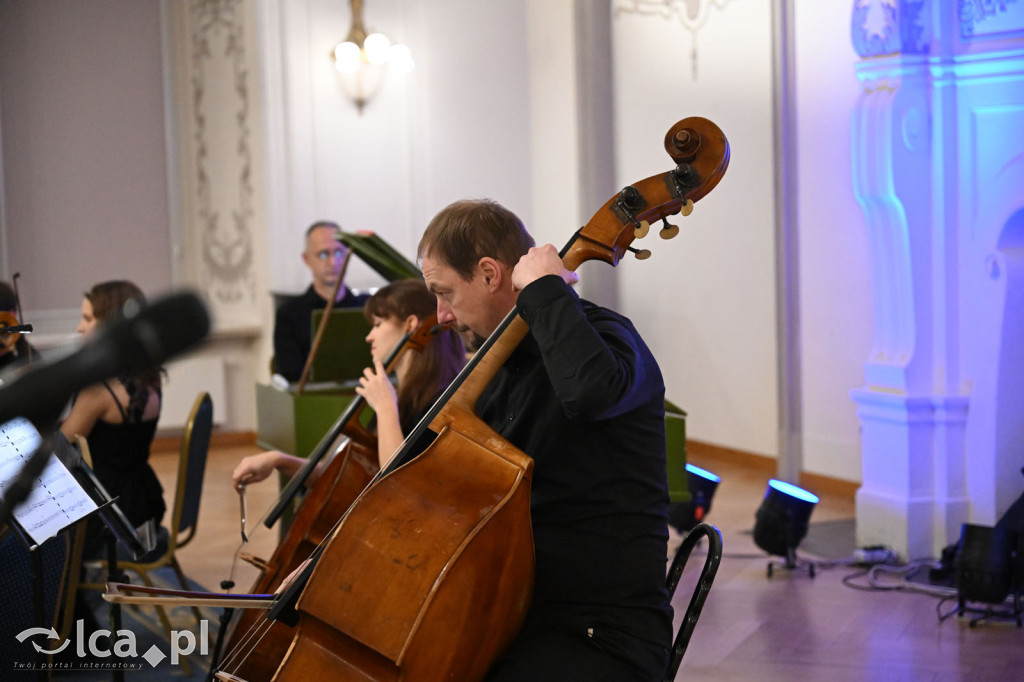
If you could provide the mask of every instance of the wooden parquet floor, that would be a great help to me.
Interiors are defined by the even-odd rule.
[[[939,597],[905,590],[862,591],[843,585],[843,578],[855,572],[853,566],[819,567],[813,580],[804,572],[775,571],[771,580],[766,575],[767,556],[754,545],[750,532],[769,477],[722,461],[690,459],[722,476],[707,521],[722,530],[725,556],[678,675],[677,680],[760,681],[824,680],[842,682],[904,680],[944,682],[958,680],[983,682],[1024,680],[1024,630],[1004,625],[984,625],[974,628],[954,617],[938,620]],[[230,484],[230,473],[241,456],[257,451],[254,446],[216,448],[210,452],[196,539],[180,551],[179,561],[190,578],[214,590],[231,572],[232,558],[240,543],[238,496]],[[853,500],[823,495],[810,520],[814,523],[853,519]],[[250,487],[248,494],[250,526],[267,511],[277,491],[274,479]],[[702,549],[697,548],[674,598],[678,621],[686,607],[696,573],[703,562]],[[154,453],[152,459],[169,499],[173,492],[177,453]],[[253,532],[246,551],[268,557],[276,543],[276,531]],[[235,571],[236,590],[247,589],[255,573],[242,564]],[[944,613],[956,606],[951,600],[940,605]]]

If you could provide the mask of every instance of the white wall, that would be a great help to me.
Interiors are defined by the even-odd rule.
[[[659,359],[666,381],[667,397],[688,412],[687,430],[690,437],[742,450],[776,455],[777,422],[773,215],[771,75],[771,20],[767,0],[740,0],[708,8],[707,20],[697,33],[697,74],[693,76],[693,35],[678,17],[619,12],[613,23],[614,36],[618,178],[622,185],[670,169],[674,164],[664,150],[663,139],[671,124],[687,116],[704,116],[719,125],[731,143],[731,165],[717,189],[697,204],[690,218],[676,218],[682,232],[672,242],[660,242],[652,233],[644,247],[654,250],[650,261],[628,261],[620,266],[621,310],[633,319]]]
[[[0,4],[0,109],[3,147],[0,156],[3,186],[0,229],[6,232],[6,248],[0,256],[0,277],[7,279],[18,271],[23,311],[54,320],[52,332],[73,332],[83,291],[98,281],[130,278],[149,294],[165,291],[171,284],[171,268],[161,62],[160,8],[158,0],[99,0],[86,3],[69,0],[40,0],[30,3],[2,0]]]
[[[799,195],[798,203],[801,295],[800,313],[802,358],[803,452],[804,470],[853,481],[861,480],[859,421],[849,391],[864,384],[863,365],[870,355],[872,338],[871,270],[867,229],[862,211],[853,194],[851,155],[851,118],[861,87],[853,69],[857,58],[849,36],[851,4],[802,0],[795,0],[795,18]]]
[[[308,283],[308,274],[299,258],[302,231],[316,218],[336,219],[346,230],[374,230],[411,259],[425,224],[438,210],[453,200],[469,197],[492,197],[508,207],[530,222],[530,101],[528,97],[526,11],[522,3],[462,0],[433,1],[428,8],[410,0],[382,0],[367,4],[363,16],[368,30],[380,30],[411,47],[417,66],[406,78],[390,78],[360,116],[337,83],[329,56],[334,44],[345,37],[350,26],[348,3],[322,0],[262,0],[266,40],[280,49],[279,60],[265,63],[266,71],[280,70],[281,84],[269,83],[268,108],[271,187],[268,238],[278,261],[271,272],[271,288],[296,292]],[[355,287],[378,286],[382,279],[359,263],[351,266],[348,282]],[[280,135],[285,144],[273,142]]]

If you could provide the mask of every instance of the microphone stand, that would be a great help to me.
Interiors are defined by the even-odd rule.
[[[210,662],[209,675],[205,678],[205,682],[213,682],[220,662],[220,658],[225,636],[234,612],[234,607],[224,607],[221,613],[217,637]],[[231,580],[225,580],[220,583],[221,588],[226,592],[234,587],[235,583]]]
[[[118,567],[117,548],[118,540],[110,528],[106,526],[105,534],[107,553],[107,563],[108,567],[107,578],[109,582],[120,582],[127,583],[129,579]],[[121,604],[112,602],[109,606],[109,620],[112,638],[122,629]],[[113,682],[124,682],[124,671],[115,665],[111,671]]]

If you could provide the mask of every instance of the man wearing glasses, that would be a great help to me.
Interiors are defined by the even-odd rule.
[[[324,309],[338,281],[348,249],[335,238],[340,228],[335,222],[317,221],[306,230],[305,249],[301,257],[312,274],[313,282],[303,294],[286,298],[277,309],[275,318],[273,371],[293,383],[299,381],[312,344],[311,319],[313,311]],[[365,294],[354,294],[342,283],[338,288],[334,308],[361,307],[369,296]]]

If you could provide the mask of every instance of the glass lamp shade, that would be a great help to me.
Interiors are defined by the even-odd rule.
[[[809,520],[814,507],[819,501],[818,497],[796,486],[771,478],[764,499],[756,514],[756,522],[754,530],[754,540],[757,546],[769,554],[779,556],[791,556],[807,533]]]

